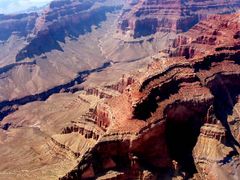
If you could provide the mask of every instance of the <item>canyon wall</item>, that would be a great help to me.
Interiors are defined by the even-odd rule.
[[[122,95],[111,98],[102,103],[107,105],[112,117],[106,132],[92,149],[84,155],[77,167],[60,179],[74,179],[78,178],[85,179],[89,178],[112,179],[116,178],[123,179],[156,179],[176,177],[182,179],[190,178],[199,179],[229,179],[240,176],[239,155],[240,150],[239,141],[239,116],[237,112],[239,108],[240,82],[240,68],[239,64],[240,52],[239,46],[240,40],[236,35],[239,30],[239,14],[233,15],[217,15],[212,17],[196,26],[184,35],[185,39],[171,50],[174,56],[155,60],[147,71],[138,76],[137,80],[125,89]],[[196,50],[190,57],[176,50],[186,46]],[[210,41],[199,41],[204,37],[215,39],[214,43]],[[177,38],[175,42],[180,42]]]
[[[35,25],[36,21],[37,17],[38,19],[38,14],[36,13],[31,13],[29,14],[10,15],[0,15],[0,41],[4,42],[4,41],[8,40],[8,39],[13,33],[19,36],[23,36],[25,37],[31,32]]]
[[[82,72],[90,70],[103,66],[110,60],[105,57],[101,51],[100,45],[100,41],[105,33],[109,31],[111,25],[110,21],[116,17],[115,13],[119,13],[121,7],[122,1],[103,0],[95,1],[91,0],[81,1],[76,0],[72,1],[52,1],[48,7],[44,8],[42,12],[37,13],[14,15],[0,15],[0,48],[2,52],[0,55],[0,85],[2,88],[0,91],[0,102],[20,99],[32,95],[40,94],[57,86],[62,85],[75,80]],[[74,82],[79,84],[79,81]]]
[[[55,49],[60,51],[64,51],[60,45],[59,42],[65,42],[65,38],[68,37],[72,39],[77,39],[81,35],[91,32],[93,25],[97,27],[99,26],[101,22],[106,20],[106,13],[115,11],[119,7],[112,5],[106,5],[98,6],[95,4],[102,1],[92,1],[77,1],[70,3],[67,1],[54,1],[50,3],[49,8],[45,9],[37,20],[35,26],[33,30],[33,37],[28,39],[29,44],[18,53],[16,57],[16,61],[20,61],[26,58],[33,58],[34,56],[38,56],[44,53],[49,52]],[[43,42],[48,42],[47,45]]]
[[[201,20],[206,19],[209,15],[214,14],[224,14],[235,13],[240,7],[240,0],[221,1],[217,0],[193,1],[186,0],[182,1],[178,0],[140,0],[136,1],[129,1],[130,6],[131,7],[127,8],[121,17],[119,23],[119,28],[125,33],[130,32],[132,36],[136,38],[139,37],[154,34],[157,32],[185,32]]]

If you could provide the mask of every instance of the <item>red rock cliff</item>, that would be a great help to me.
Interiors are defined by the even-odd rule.
[[[240,55],[240,40],[237,36],[239,29],[239,22],[240,14],[236,15],[215,16],[201,23],[185,35],[187,40],[180,41],[178,48],[187,45],[198,50],[189,57],[179,56],[158,60],[154,62],[147,72],[139,75],[138,80],[125,90],[122,95],[108,99],[104,103],[109,107],[108,111],[112,115],[106,132],[99,140],[97,144],[90,152],[86,153],[77,167],[61,179],[93,178],[108,179],[159,179],[176,177],[180,178],[211,179],[219,179],[219,172],[222,179],[239,177],[240,168],[239,151],[240,153],[239,131],[240,123],[238,114],[240,89],[240,67],[239,63]],[[194,41],[200,37],[206,37],[212,33],[212,29],[206,28],[211,25],[215,30],[213,35],[216,39],[214,43],[210,41]]]
[[[229,0],[228,2],[221,0],[216,0],[192,1],[186,0],[182,1],[178,0],[138,0],[134,1],[130,1],[130,8],[127,8],[120,19],[119,25],[122,32],[131,31],[134,37],[139,37],[153,34],[160,31],[163,32],[167,32],[171,31],[178,32],[185,32],[202,19],[206,19],[208,15],[213,14],[218,14],[233,13],[237,11],[240,7],[240,0]]]

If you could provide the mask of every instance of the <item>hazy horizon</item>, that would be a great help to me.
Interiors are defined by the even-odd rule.
[[[47,4],[53,0],[1,0],[0,3],[0,14],[8,14],[23,11],[28,9],[32,7],[39,7],[43,6]]]

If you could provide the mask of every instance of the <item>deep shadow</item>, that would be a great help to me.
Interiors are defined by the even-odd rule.
[[[224,127],[226,128],[227,132],[226,136],[228,144],[229,142],[230,144],[228,145],[235,145],[239,147],[240,147],[240,146],[238,142],[234,137],[231,132],[231,130],[227,120],[228,116],[232,114],[234,106],[237,102],[238,97],[240,94],[240,76],[238,75],[227,75],[225,76],[220,74],[215,77],[216,78],[209,83],[208,82],[208,86],[214,96],[214,106],[217,119],[219,119]]]
[[[235,64],[240,64],[239,60],[240,58],[240,51],[238,51],[236,52],[226,53],[222,52],[218,54],[209,55],[205,57],[204,56],[204,60],[196,63],[193,65],[195,72],[199,72],[201,70],[208,70],[212,67],[212,63],[217,62],[221,62],[227,60],[234,61]],[[233,47],[228,47],[231,48],[235,48]],[[238,48],[237,46],[236,48]]]
[[[197,172],[192,154],[193,149],[196,144],[200,131],[201,126],[204,124],[204,119],[207,113],[208,106],[202,105],[198,105],[194,106],[189,103],[187,104],[179,104],[172,107],[166,111],[166,139],[171,159],[172,159],[178,162],[181,172],[185,172],[187,177],[189,178],[193,176],[193,174]]]
[[[181,31],[182,32],[186,32],[199,22],[200,19],[199,19],[198,15],[192,15],[188,14],[190,12],[184,12],[187,13],[187,15],[185,14],[182,15],[187,17],[184,19],[179,19],[177,22],[176,27],[177,25],[177,30]]]
[[[196,77],[187,77],[189,78],[185,78],[179,79],[177,80],[173,78],[171,81],[164,84],[159,87],[156,87],[151,90],[149,95],[143,100],[137,104],[134,110],[133,114],[134,116],[132,117],[138,119],[142,120],[146,120],[152,116],[152,112],[153,113],[157,110],[158,106],[158,103],[167,99],[172,95],[178,93],[178,92],[180,88],[180,84],[183,82],[193,82],[198,81],[198,78]],[[143,91],[143,88],[145,88],[149,82],[146,81],[146,86],[141,87],[140,91]]]
[[[135,34],[134,33],[134,38],[138,38],[143,36],[147,36],[153,34],[155,34],[157,32],[157,28],[158,20],[157,18],[148,18],[141,20],[137,20],[136,22],[136,26],[134,30]]]
[[[170,96],[171,95],[177,93],[179,89],[179,85],[181,81],[178,81],[174,80],[167,83],[165,84],[160,87],[157,87],[151,90],[150,95],[149,93],[148,97],[138,104],[134,110],[133,115],[134,113],[134,118],[142,120],[147,120],[150,116],[151,118],[152,113],[154,113],[158,107],[158,104],[159,102],[169,98]]]

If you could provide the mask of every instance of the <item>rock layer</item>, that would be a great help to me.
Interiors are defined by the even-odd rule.
[[[92,26],[99,26],[101,22],[106,20],[106,13],[113,11],[121,7],[111,3],[105,2],[106,5],[97,5],[95,4],[104,2],[100,0],[96,1],[91,0],[83,1],[77,1],[79,0],[71,1],[65,0],[63,1],[54,1],[50,3],[48,7],[44,9],[41,13],[20,14],[14,15],[6,15],[0,14],[0,41],[5,42],[13,35],[16,35],[27,40],[27,44],[24,48],[20,49],[18,54],[16,56],[16,61],[20,61],[26,58],[32,58],[53,50],[63,50],[59,42],[64,43],[66,36],[70,38],[75,39],[82,35],[92,31]],[[48,44],[44,44],[47,40]]]
[[[32,30],[35,26],[36,20],[38,18],[38,14],[36,13],[32,13],[28,14],[10,15],[0,15],[0,41],[4,42],[5,41],[13,34],[15,34],[22,37],[22,36],[26,37],[30,34]]]
[[[0,45],[1,52],[0,57],[0,88],[0,107],[5,103],[2,101],[10,101],[19,99],[33,95],[40,94],[57,86],[63,85],[68,82],[74,81],[80,72],[85,72],[101,66],[110,61],[110,59],[106,58],[102,51],[101,44],[105,42],[103,39],[103,34],[109,34],[116,26],[112,27],[112,21],[116,20],[116,15],[121,7],[122,1],[112,0],[97,1],[87,0],[81,1],[77,0],[67,1],[54,1],[39,14],[34,13],[18,15],[0,15]],[[76,81],[76,85],[80,82]]]
[[[239,135],[236,131],[239,127],[236,113],[238,109],[240,86],[239,48],[237,48],[240,42],[236,35],[239,28],[239,14],[231,15],[214,16],[196,26],[184,35],[184,40],[176,39],[176,45],[171,50],[172,57],[158,59],[149,67],[147,72],[141,74],[134,83],[128,86],[120,96],[111,98],[103,102],[111,115],[106,133],[101,137],[95,147],[85,154],[77,167],[61,179],[91,178],[108,179],[118,178],[123,179],[157,179],[173,177],[181,178],[210,179],[218,179],[220,172],[222,180],[239,176]],[[186,46],[196,50],[190,57],[178,51]],[[208,40],[204,41],[197,39],[211,39],[215,38],[214,43]],[[208,28],[210,25],[213,29]]]
[[[160,31],[161,32],[169,31],[180,32],[184,32],[190,29],[190,28],[201,20],[206,19],[208,15],[213,14],[218,14],[233,13],[237,11],[240,7],[240,0],[221,1],[217,0],[193,1],[185,0],[183,1],[177,0],[171,1],[173,0],[138,0],[136,1],[129,1],[130,7],[131,8],[127,8],[125,12],[120,19],[120,29],[124,32],[130,31],[132,35],[136,38],[138,37],[150,35]]]
[[[115,10],[120,7],[114,6],[98,6],[95,4],[102,1],[95,1],[91,0],[87,1],[74,1],[70,3],[68,0],[64,1],[54,1],[50,3],[49,8],[44,10],[41,15],[37,20],[33,30],[33,37],[29,38],[29,44],[18,53],[16,57],[16,61],[20,61],[26,58],[33,58],[34,56],[38,56],[44,53],[51,51],[55,49],[58,50],[63,51],[62,47],[60,46],[59,42],[65,42],[65,38],[68,37],[74,39],[78,38],[81,35],[92,31],[92,26],[99,26],[102,21],[106,20],[106,13],[111,12]],[[48,45],[44,44],[47,40]]]

